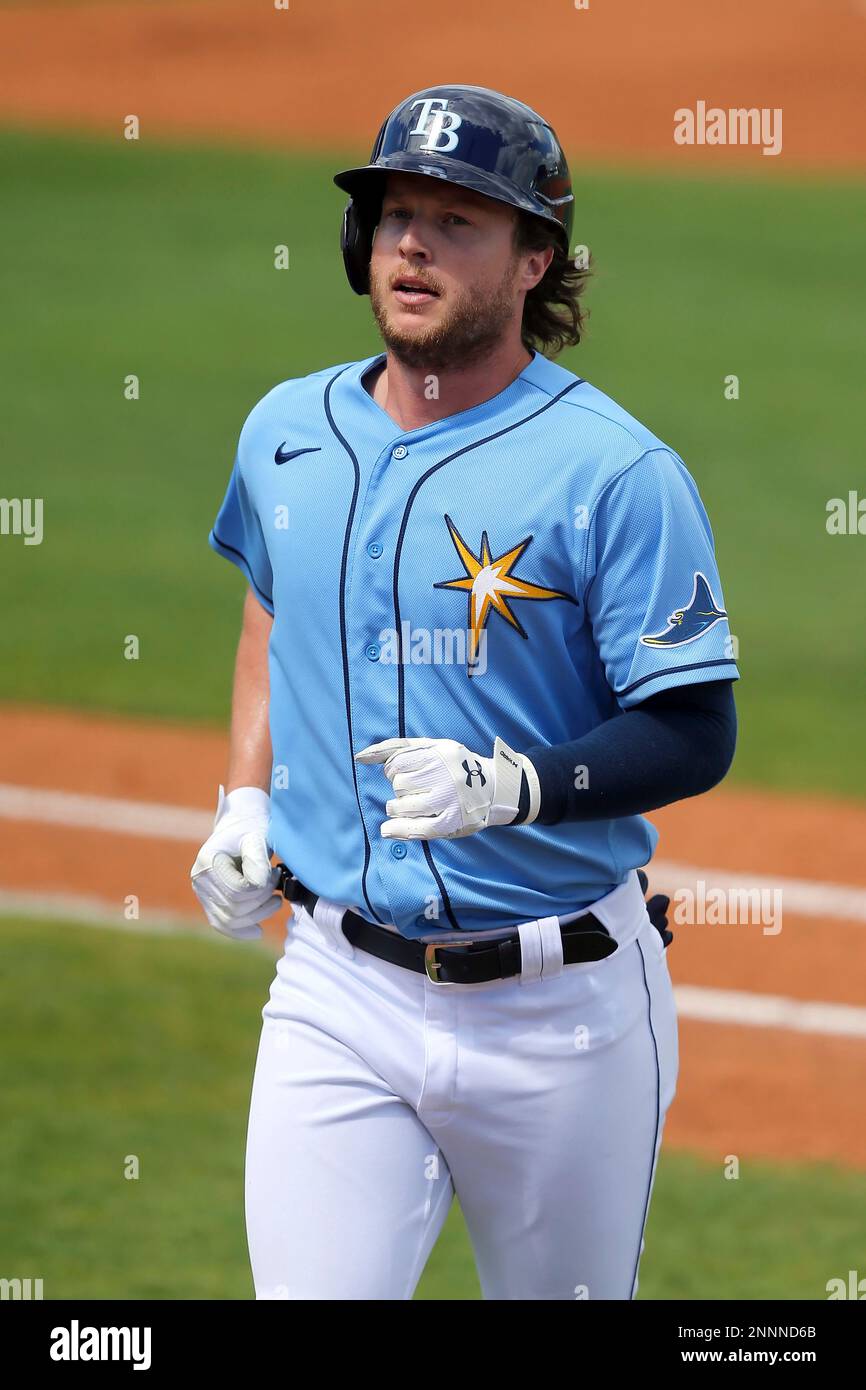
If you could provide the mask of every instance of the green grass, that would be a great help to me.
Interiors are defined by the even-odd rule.
[[[7,1060],[0,1112],[0,1246],[4,1277],[43,1278],[45,1298],[249,1298],[252,1294],[243,1221],[243,1158],[247,1105],[263,1004],[274,965],[267,950],[238,946],[215,935],[152,938],[109,930],[6,920],[2,925],[5,968],[0,984],[0,1044]],[[658,1176],[641,1273],[640,1297],[649,1299],[824,1298],[827,1279],[866,1268],[866,1175],[831,1169],[757,1164],[741,1153],[741,1179],[726,1182],[719,1165],[664,1150]],[[480,1294],[466,1231],[456,1203],[416,1292],[419,1299],[474,1299]],[[138,1181],[122,1176],[128,1154],[141,1163]]]
[[[343,198],[329,177],[353,155],[314,159],[8,131],[0,136],[0,178],[4,191],[4,254],[0,262],[3,495],[42,497],[46,540],[38,547],[7,536],[0,547],[0,583],[7,595],[0,697],[191,720],[224,721],[242,594],[240,577],[208,549],[205,538],[224,491],[240,426],[255,401],[277,381],[379,350],[367,302],[352,295],[343,278],[337,239]],[[860,636],[866,618],[865,537],[826,535],[826,499],[865,485],[860,445],[866,416],[861,376],[866,344],[862,242],[866,189],[856,186],[728,179],[716,181],[592,170],[578,176],[576,239],[591,245],[596,265],[589,339],[561,360],[614,396],[682,454],[701,487],[714,526],[727,603],[741,654],[740,743],[734,780],[862,794],[861,723],[866,681]],[[722,382],[729,372],[740,377],[740,400],[725,401]],[[291,269],[273,270],[273,247],[289,246]],[[139,375],[141,400],[123,400],[124,378]],[[122,658],[127,633],[140,639],[140,660]]]

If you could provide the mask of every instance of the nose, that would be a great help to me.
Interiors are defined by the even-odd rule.
[[[423,226],[415,214],[405,225],[398,244],[399,252],[408,258],[420,259],[424,260],[429,259],[430,252],[423,231]]]

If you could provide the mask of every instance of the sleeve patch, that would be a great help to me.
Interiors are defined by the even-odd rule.
[[[687,604],[673,612],[668,619],[668,625],[662,632],[641,635],[640,643],[655,648],[677,647],[693,642],[718,623],[728,618],[727,612],[716,603],[707,577],[701,571],[694,571],[692,595]]]

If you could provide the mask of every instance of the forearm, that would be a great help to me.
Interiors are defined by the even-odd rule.
[[[268,644],[273,620],[250,591],[245,600],[243,624],[237,650],[233,685],[230,745],[226,783],[227,794],[237,787],[257,787],[269,793],[271,784],[272,758],[269,724],[269,695]]]
[[[536,823],[553,824],[568,820],[590,821],[644,813],[708,790],[724,777],[732,761],[736,738],[736,716],[731,682],[723,681],[667,691],[603,723],[579,740],[550,747],[537,747],[524,750],[536,769],[541,789],[541,804]],[[520,817],[525,817],[530,803],[526,786],[521,793]]]

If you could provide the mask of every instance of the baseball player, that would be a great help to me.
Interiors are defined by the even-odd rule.
[[[486,1299],[633,1299],[662,1131],[678,1073],[677,1025],[662,922],[650,921],[638,870],[650,860],[658,834],[641,813],[706,790],[724,777],[733,756],[735,667],[710,526],[694,482],[676,453],[603,393],[551,359],[580,340],[585,269],[570,256],[574,201],[566,158],[549,123],[521,102],[476,86],[442,85],[408,96],[382,124],[369,164],[335,176],[348,197],[341,238],[350,286],[369,297],[385,351],[278,384],[249,413],[210,541],[249,581],[235,671],[229,768],[212,833],[192,866],[193,885],[214,927],[246,940],[287,896],[294,910],[263,1017],[246,1144],[246,1221],[256,1296],[262,1299],[410,1299],[456,1192]]]

